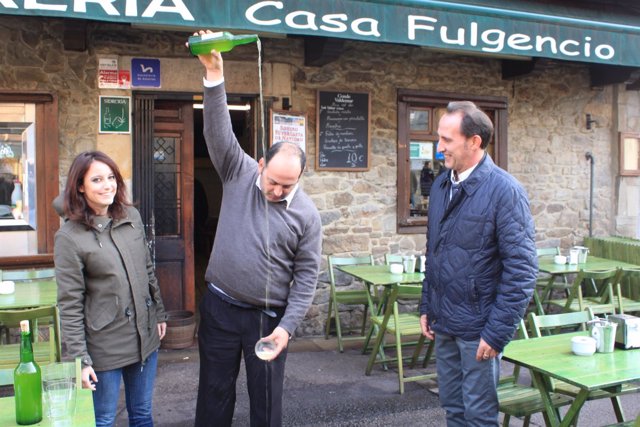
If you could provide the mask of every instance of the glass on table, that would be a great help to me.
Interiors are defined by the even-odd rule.
[[[75,363],[71,362],[64,362],[62,363],[54,363],[42,366],[42,381],[43,393],[44,413],[49,419],[52,426],[71,426],[75,415],[77,390],[76,389],[76,376]]]

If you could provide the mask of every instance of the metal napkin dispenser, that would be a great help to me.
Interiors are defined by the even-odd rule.
[[[640,317],[624,314],[617,314],[613,315],[609,315],[607,319],[618,324],[616,334],[616,346],[623,349],[640,348]]]

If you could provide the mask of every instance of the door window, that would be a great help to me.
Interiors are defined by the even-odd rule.
[[[162,136],[155,135],[153,143],[153,164],[154,175],[153,179],[154,191],[155,236],[175,236],[181,234],[181,203],[182,199],[180,193],[181,172],[180,147],[181,139],[177,136],[166,135]]]

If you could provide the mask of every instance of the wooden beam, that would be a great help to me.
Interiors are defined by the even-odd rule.
[[[640,68],[602,64],[590,64],[589,68],[590,72],[591,87],[597,87],[615,84],[626,84],[628,90],[633,90],[632,88],[638,86],[638,81],[640,78]]]
[[[344,40],[338,38],[316,37],[304,37],[305,59],[305,66],[323,66],[338,59],[343,50]]]
[[[502,80],[513,80],[517,78],[522,77],[531,73],[534,71],[537,62],[537,58],[533,58],[527,61],[512,60],[506,59],[502,60]]]
[[[87,25],[86,21],[76,20],[65,20],[64,25],[63,42],[64,50],[73,51],[87,51]]]

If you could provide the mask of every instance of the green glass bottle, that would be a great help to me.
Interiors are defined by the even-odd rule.
[[[42,420],[42,394],[41,371],[34,358],[28,320],[20,321],[21,336],[20,357],[20,362],[14,370],[14,383],[15,399],[16,421],[18,425],[28,425],[37,423]]]
[[[216,32],[202,35],[189,37],[188,42],[191,53],[195,55],[209,54],[214,49],[220,53],[232,50],[235,46],[252,43],[258,41],[258,36],[254,34],[244,35],[234,35],[228,32]]]

